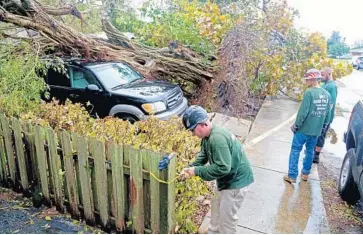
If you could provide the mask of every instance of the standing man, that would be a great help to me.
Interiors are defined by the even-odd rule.
[[[326,135],[333,120],[335,115],[335,108],[337,96],[338,90],[337,92],[337,87],[336,83],[333,79],[332,72],[334,71],[330,68],[325,66],[321,72],[323,84],[322,87],[323,88],[330,94],[331,100],[331,109],[329,122],[327,128],[326,128],[324,133],[323,133],[319,136],[315,150],[315,153],[313,162],[315,163],[319,163],[319,156],[322,149],[324,147]]]
[[[305,91],[303,99],[297,115],[295,123],[291,128],[294,134],[289,160],[289,167],[288,174],[283,177],[284,180],[290,183],[295,183],[298,175],[298,164],[300,153],[304,145],[305,145],[306,150],[301,177],[304,181],[308,180],[312,164],[314,152],[318,137],[326,129],[330,119],[330,96],[328,92],[322,88],[320,88],[318,82],[321,77],[320,71],[316,69],[310,69],[304,76],[308,89]]]
[[[210,233],[235,234],[237,232],[238,218],[237,214],[248,191],[249,185],[253,183],[254,179],[250,164],[241,145],[234,135],[227,130],[211,123],[208,119],[207,112],[202,108],[198,106],[190,106],[182,117],[185,128],[193,132],[194,135],[202,139],[201,150],[196,159],[189,167],[184,169],[183,172],[187,177],[193,176],[197,176],[206,181],[216,180],[217,184],[217,188],[211,202],[211,219],[208,231]],[[205,165],[208,161],[209,165]]]

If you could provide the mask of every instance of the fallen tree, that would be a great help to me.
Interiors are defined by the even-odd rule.
[[[147,78],[157,78],[177,82],[180,86],[191,95],[195,88],[202,86],[203,83],[212,79],[214,70],[212,66],[202,61],[197,54],[174,42],[170,44],[169,48],[157,49],[145,46],[136,42],[131,41],[109,23],[107,19],[103,19],[103,27],[110,40],[108,41],[95,39],[88,36],[69,27],[55,17],[62,15],[70,14],[83,21],[82,13],[73,6],[69,5],[59,8],[55,8],[43,5],[35,0],[0,0],[0,21],[13,24],[19,27],[35,30],[39,32],[42,38],[31,40],[31,43],[37,44],[43,52],[48,53],[50,50],[55,53],[59,52],[63,55],[78,56],[91,60],[115,60],[127,63],[132,66]],[[6,37],[11,37],[11,35],[2,33]]]

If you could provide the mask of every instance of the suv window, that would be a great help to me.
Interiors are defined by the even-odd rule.
[[[142,79],[141,75],[137,73],[134,69],[125,64],[119,63],[106,63],[108,64],[103,64],[89,67],[97,76],[104,85],[107,88],[111,89],[119,87],[126,84],[134,82],[134,81]]]
[[[66,87],[70,87],[71,85],[70,80],[66,73],[63,73],[56,70],[57,69],[50,68],[47,73],[47,80],[48,85],[62,86]]]
[[[99,87],[100,87],[99,84],[91,72],[79,68],[71,67],[70,70],[71,76],[71,80],[72,88],[78,88],[85,89],[88,85],[93,84],[98,86]]]

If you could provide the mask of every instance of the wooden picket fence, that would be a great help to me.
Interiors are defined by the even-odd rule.
[[[158,163],[164,155],[145,150],[137,150],[125,145],[121,145],[110,142],[105,143],[94,139],[88,139],[77,134],[64,131],[56,132],[50,128],[45,128],[20,121],[14,118],[9,119],[0,113],[0,181],[2,186],[11,187],[28,195],[37,188],[41,193],[43,203],[48,206],[55,205],[60,212],[68,211],[74,218],[84,218],[89,225],[99,224],[106,230],[114,228],[121,232],[126,231],[140,233],[173,233],[175,222],[175,187],[174,183],[167,184],[159,182],[156,178],[151,176],[150,171],[158,178],[167,181],[174,178],[176,166],[175,158],[171,160],[168,171],[158,171]]]

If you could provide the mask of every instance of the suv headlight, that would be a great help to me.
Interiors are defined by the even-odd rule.
[[[150,103],[142,104],[142,107],[147,113],[152,114],[160,112],[167,110],[166,109],[165,103],[161,101],[158,101],[160,102]]]

